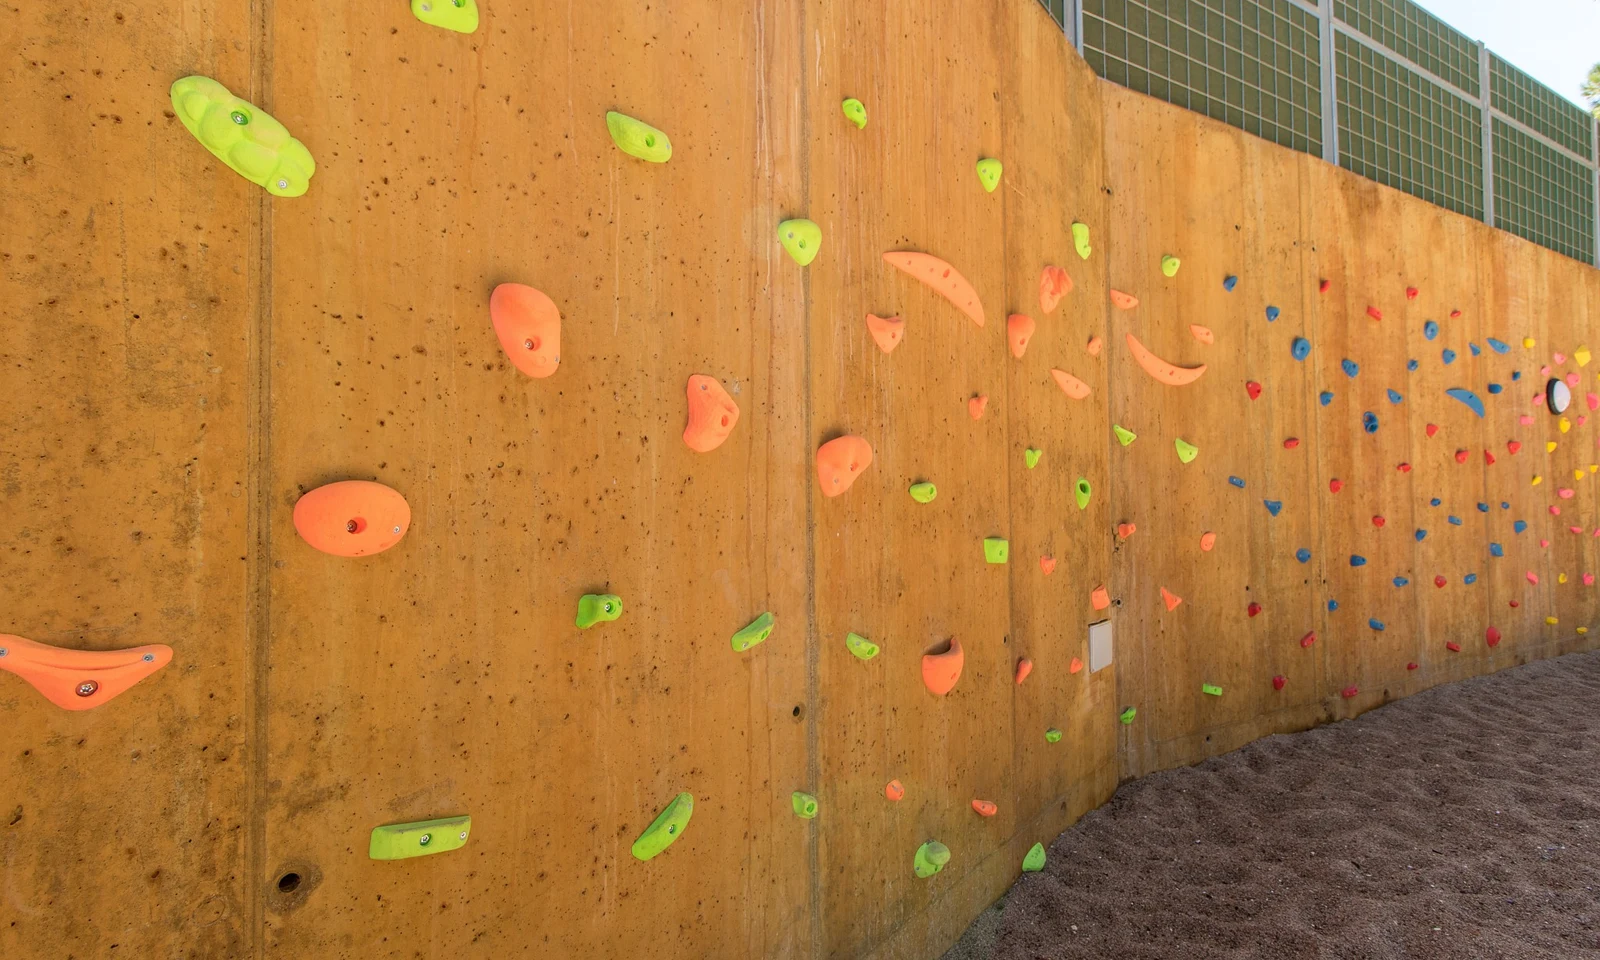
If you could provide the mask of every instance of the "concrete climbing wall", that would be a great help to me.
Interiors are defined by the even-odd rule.
[[[1593,371],[1577,364],[1600,314],[1596,271],[1186,112],[1099,83],[1030,0],[955,5],[685,2],[644,7],[485,4],[469,37],[421,25],[403,4],[316,6],[230,2],[61,13],[26,6],[0,22],[8,109],[0,115],[0,304],[2,631],[81,651],[169,643],[173,664],[96,710],[60,711],[13,675],[0,676],[0,955],[933,957],[1016,876],[1021,859],[1133,776],[1353,713],[1434,684],[1590,645],[1599,508]],[[274,200],[205,153],[173,116],[166,87],[191,72],[213,77],[283,121],[319,163],[306,197]],[[407,497],[413,522],[394,550],[355,561],[312,551],[290,521],[303,493],[337,479],[379,480]],[[561,307],[564,355],[556,376],[532,381],[512,368],[487,322],[488,291],[509,280],[538,286]],[[394,863],[366,857],[372,827],[457,814],[474,817],[464,849]],[[715,376],[742,410],[724,446],[698,455],[681,441],[689,375]],[[952,263],[980,293],[984,327],[881,259],[890,250],[924,250]],[[844,497],[821,497],[812,458],[820,443],[847,432],[870,440],[875,461]],[[618,152],[601,119],[614,108],[669,132],[673,159],[648,165]],[[631,842],[679,791],[697,798],[683,838],[648,863],[629,856]],[[921,654],[955,637],[967,652],[962,680],[942,698],[922,685]],[[775,242],[775,224],[793,216],[821,225],[822,255],[802,269]],[[1546,367],[1580,377],[1567,427],[1532,403]],[[1208,367],[1190,386],[1158,384],[1131,357],[1127,334],[1173,365]],[[571,619],[582,593],[623,596],[623,618],[580,632]],[[1114,665],[1090,672],[1086,625],[1108,617],[1115,631]],[[887,355],[867,336],[866,313],[905,318],[904,341]],[[770,610],[778,626],[763,645],[732,653],[731,632]],[[1044,266],[1063,266],[1074,286],[1050,315],[1037,296]],[[915,879],[912,855],[929,838],[954,851],[942,874]],[[1023,358],[1006,349],[1010,314],[1038,322]],[[1000,188],[984,193],[972,167],[983,156],[1004,160]],[[1009,538],[1010,563],[985,564],[983,538]],[[1483,419],[1442,392],[1455,386],[1484,398]],[[849,631],[882,646],[869,662],[848,653]],[[792,815],[794,790],[818,797],[816,820]],[[867,104],[865,130],[840,116],[847,95]],[[1069,400],[1051,370],[1080,378],[1090,395]],[[1091,227],[1091,257],[1074,253],[1072,223]],[[939,485],[928,505],[906,495],[918,480]],[[1113,288],[1141,299],[1127,312],[1109,306]]]

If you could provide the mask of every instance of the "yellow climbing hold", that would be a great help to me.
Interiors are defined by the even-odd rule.
[[[1089,227],[1085,223],[1075,222],[1070,226],[1075,249],[1081,259],[1087,260],[1091,254]]]
[[[1571,422],[1563,415],[1558,422],[1558,426],[1560,433],[1564,434],[1570,431],[1571,427]]]
[[[479,14],[474,0],[411,0],[411,8],[414,16],[423,23],[464,34],[473,34],[479,25]]]
[[[306,147],[289,133],[282,123],[250,103],[235,96],[221,83],[203,76],[188,76],[175,81],[169,90],[174,112],[184,127],[216,157],[240,175],[278,197],[296,197],[304,194],[315,171],[314,159]]]
[[[1585,367],[1593,357],[1588,347],[1585,345],[1577,348],[1572,355],[1575,362],[1580,368]]]
[[[986,158],[976,162],[976,172],[985,191],[992,193],[997,187],[1002,175],[1002,164],[998,159]]]
[[[1552,452],[1557,448],[1557,442],[1553,441],[1547,441],[1546,446],[1547,453]]]
[[[1574,470],[1574,476],[1575,480],[1581,480],[1585,478],[1586,474],[1583,470]]]
[[[1536,475],[1532,478],[1531,485],[1535,486],[1539,485],[1542,481],[1542,476]]]
[[[1536,345],[1536,341],[1530,337],[1525,337],[1522,342],[1523,347],[1526,349],[1531,349]]]
[[[1558,574],[1558,584],[1565,584],[1567,581],[1567,576],[1564,572]]]
[[[1558,618],[1554,616],[1547,616],[1545,619],[1546,624],[1551,625],[1557,625],[1559,622]]]
[[[1161,261],[1161,269],[1164,276],[1171,278],[1178,272],[1181,262],[1179,258],[1171,255],[1165,255]]]
[[[809,265],[815,258],[820,249],[821,239],[820,226],[808,219],[790,219],[779,224],[778,235],[781,244],[796,263],[803,267]]]
[[[1585,627],[1576,627],[1576,632],[1581,635],[1586,634],[1588,629]]]

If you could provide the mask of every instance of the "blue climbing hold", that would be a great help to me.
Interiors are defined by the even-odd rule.
[[[1292,341],[1291,350],[1291,354],[1294,359],[1298,361],[1303,361],[1309,355],[1311,348],[1309,341],[1302,337],[1297,337]]]
[[[1350,566],[1355,567],[1364,566],[1367,562],[1366,558],[1352,553],[1349,560]]]
[[[1487,513],[1489,512],[1489,504],[1481,502],[1477,504],[1477,507],[1480,512]]]
[[[1268,322],[1272,322],[1276,320],[1280,314],[1280,311],[1278,307],[1269,305],[1265,311],[1266,318]]]
[[[1355,378],[1359,372],[1359,365],[1350,359],[1346,358],[1341,361],[1341,367],[1344,373],[1350,378]]]
[[[1392,581],[1395,587],[1399,588],[1408,585],[1409,581],[1408,579],[1402,576],[1395,576]]]
[[[1227,275],[1223,282],[1224,289],[1229,292],[1233,291],[1238,281],[1237,275]]]
[[[1492,382],[1487,385],[1487,391],[1492,395],[1497,395],[1501,393],[1503,389],[1502,384]]]
[[[1377,432],[1379,425],[1378,419],[1375,413],[1369,411],[1362,414],[1362,424],[1364,431],[1370,434]]]
[[[1386,628],[1383,622],[1372,617],[1368,622],[1370,628],[1376,631],[1384,631]]]
[[[1502,545],[1497,542],[1491,542],[1489,545],[1489,551],[1491,556],[1496,557],[1503,557],[1504,555]]]
[[[1462,388],[1451,388],[1446,390],[1447,395],[1465,404],[1481,418],[1485,412],[1482,400],[1472,391]]]
[[[1442,362],[1446,365],[1451,364],[1456,358],[1456,354],[1453,350],[1446,348],[1441,353]]]
[[[1487,338],[1486,341],[1490,348],[1498,354],[1504,354],[1508,353],[1510,349],[1509,345],[1495,338]]]
[[[1426,529],[1418,528],[1415,532],[1415,539],[1419,542],[1425,539],[1428,532]]]
[[[1407,365],[1408,371],[1414,371],[1418,369],[1419,364],[1416,359],[1409,359]]]
[[[1509,509],[1509,502],[1501,501],[1500,505],[1502,509]]]
[[[1525,531],[1527,527],[1526,521],[1520,520],[1516,520],[1513,524],[1514,532],[1519,534]]]
[[[1519,381],[1521,377],[1520,371],[1513,371],[1511,378],[1514,381]]]
[[[1331,599],[1327,603],[1327,608],[1330,613],[1338,609],[1338,604],[1337,600]]]
[[[1282,502],[1273,500],[1262,500],[1270,515],[1277,517],[1282,507]]]
[[[1430,341],[1437,337],[1439,330],[1438,324],[1432,320],[1427,320],[1423,327],[1423,332],[1426,339]]]
[[[1322,406],[1327,406],[1332,402],[1334,395],[1331,391],[1324,391],[1319,394],[1319,401]]]
[[[1295,555],[1297,560],[1302,563],[1308,562],[1311,557],[1311,552],[1305,548],[1301,548],[1297,550]]]
[[[1469,585],[1475,583],[1477,579],[1477,575],[1474,573],[1469,573],[1463,577],[1463,583]]]
[[[1452,515],[1447,517],[1448,522],[1453,525],[1462,525],[1462,521],[1459,517]]]
[[[1390,404],[1398,404],[1402,402],[1403,396],[1398,392],[1392,389],[1388,389],[1387,394]]]
[[[1469,342],[1469,350],[1474,357],[1481,355],[1481,350],[1474,342]]]
[[[1244,488],[1246,484],[1243,479],[1235,476],[1230,476],[1227,481],[1232,485],[1238,488]]]
[[[1430,500],[1430,506],[1436,507],[1442,504],[1440,498],[1435,497]]]

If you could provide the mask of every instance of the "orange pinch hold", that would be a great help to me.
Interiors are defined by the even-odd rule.
[[[1026,678],[1030,675],[1033,667],[1032,661],[1026,658],[1022,658],[1018,660],[1015,670],[1014,682],[1018,685],[1022,684]]]
[[[1086,352],[1093,356],[1099,356],[1103,343],[1101,336],[1093,335],[1085,346]]]
[[[490,299],[491,320],[500,343],[513,365],[520,371],[533,378],[546,378],[556,373],[560,359],[560,313],[551,299],[541,291],[519,283],[502,283],[495,288]]]
[[[946,649],[935,653],[925,653],[922,659],[922,675],[924,683],[928,690],[936,695],[945,695],[955,686],[961,675],[964,664],[964,653],[957,638],[952,638],[947,643],[939,645]]]
[[[1178,367],[1150,352],[1131,332],[1125,335],[1126,342],[1136,361],[1145,372],[1158,381],[1169,385],[1180,386],[1192,383],[1205,373],[1207,366],[1202,364],[1192,368]]]
[[[1131,523],[1119,523],[1116,529],[1119,540],[1127,540],[1136,532],[1137,528],[1135,524]]]
[[[1039,561],[1041,569],[1044,575],[1048,576],[1052,573],[1056,567],[1057,562],[1055,558],[1051,556],[1041,556]]]
[[[1073,657],[1069,664],[1069,674],[1075,674],[1079,672],[1083,669],[1083,663],[1081,659],[1077,657]]]
[[[979,395],[969,399],[968,404],[968,408],[969,416],[974,420],[980,419],[985,411],[988,400],[987,395]]]
[[[1210,345],[1214,343],[1214,333],[1210,328],[1199,325],[1190,325],[1189,329],[1193,337],[1198,341],[1204,344]]]
[[[1073,290],[1073,283],[1066,271],[1058,266],[1048,265],[1043,268],[1039,283],[1039,300],[1042,312],[1046,314],[1053,312],[1062,297]]]
[[[884,793],[886,797],[889,801],[896,802],[900,801],[905,796],[905,788],[898,779],[893,779],[885,786]]]
[[[923,283],[942,295],[982,328],[985,321],[982,306],[974,287],[946,261],[925,253],[906,251],[893,251],[882,254],[886,262]]]
[[[705,453],[716,449],[728,438],[739,419],[739,408],[717,379],[709,376],[696,374],[689,378],[686,390],[688,405],[688,422],[683,435],[684,443],[697,452]]]
[[[1168,611],[1172,611],[1183,602],[1183,599],[1172,593],[1163,586],[1160,590],[1162,599]]]
[[[835,497],[845,492],[865,469],[871,465],[873,458],[872,447],[863,437],[846,435],[827,442],[818,449],[816,459],[819,482],[824,496]]]
[[[1057,384],[1069,398],[1079,400],[1087,398],[1091,392],[1091,388],[1081,380],[1059,369],[1052,369],[1051,374]]]
[[[995,816],[998,811],[997,805],[993,802],[974,798],[971,802],[973,809],[982,816],[987,817]]]
[[[169,646],[157,644],[112,651],[89,651],[60,648],[12,635],[0,635],[0,669],[20,676],[59,708],[76,711],[93,709],[114,698],[171,662],[173,651]]]
[[[1213,549],[1216,539],[1216,533],[1207,531],[1201,535],[1200,542],[1200,549],[1204,552],[1208,552]]]
[[[868,313],[866,317],[866,325],[875,343],[883,353],[890,354],[900,343],[903,336],[904,320],[898,316],[888,317],[881,317]]]
[[[1108,592],[1104,585],[1100,585],[1093,589],[1091,596],[1091,603],[1093,608],[1097,611],[1102,611],[1108,608],[1111,602]]]
[[[1124,310],[1131,310],[1138,306],[1139,302],[1136,296],[1117,290],[1113,289],[1109,291],[1109,298],[1115,307]]]
[[[411,517],[409,505],[402,495],[386,485],[372,481],[346,480],[320,486],[300,497],[293,508],[293,524],[298,534],[313,548],[332,555],[346,557],[370,556],[385,551],[399,542],[407,531]]]
[[[1007,328],[1008,339],[1012,355],[1019,359],[1023,357],[1029,341],[1036,330],[1036,323],[1031,316],[1023,314],[1013,314],[1008,317]]]

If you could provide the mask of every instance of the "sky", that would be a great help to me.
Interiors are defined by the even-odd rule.
[[[1493,52],[1578,105],[1585,106],[1578,89],[1591,67],[1600,61],[1600,0],[1415,0],[1424,8],[1470,38],[1484,42]]]

